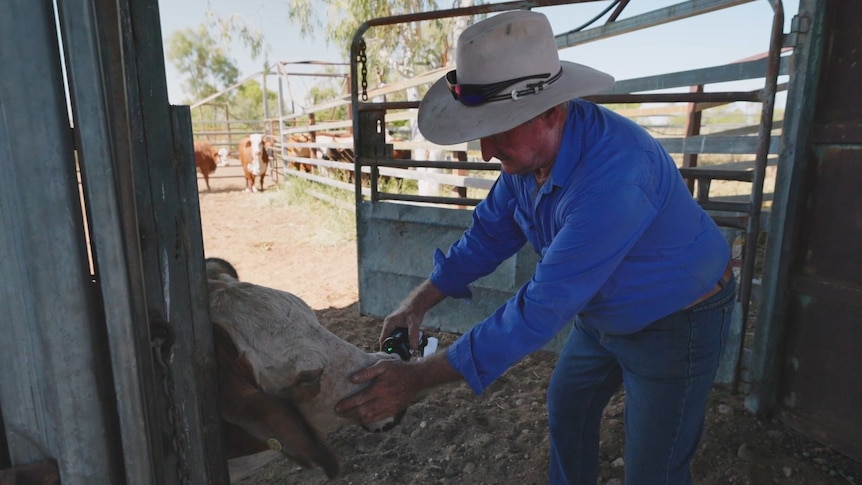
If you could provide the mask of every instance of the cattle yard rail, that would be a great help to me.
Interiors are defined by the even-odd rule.
[[[776,95],[788,88],[777,80],[788,75],[793,36],[783,35],[784,15],[781,1],[768,1],[774,13],[766,52],[728,64],[618,81],[608,92],[585,98],[611,107],[653,131],[661,144],[675,157],[694,197],[709,212],[739,253],[736,260],[739,282],[739,307],[730,346],[720,369],[718,381],[736,388],[744,382],[746,338],[750,336],[751,303],[757,289],[758,242],[763,233],[762,208],[772,197],[764,188],[769,167],[773,173],[778,163],[782,123],[774,117]],[[469,209],[480,202],[492,184],[500,164],[482,162],[477,142],[443,146],[402,136],[415,122],[419,101],[388,101],[411,89],[424,89],[450,68],[435,68],[414,77],[374,87],[363,87],[362,68],[358,62],[365,32],[373,28],[385,28],[396,24],[492,13],[518,8],[554,7],[578,2],[557,0],[529,2],[511,2],[373,19],[360,26],[352,44],[349,80],[350,93],[288,114],[284,83],[289,73],[284,62],[279,64],[277,118],[264,120],[263,129],[277,138],[270,168],[271,180],[297,178],[355,193],[356,207],[364,203],[390,202]],[[748,3],[755,0],[699,0],[619,19],[625,1],[604,25],[557,34],[557,44],[560,50]],[[706,120],[712,109],[742,105],[760,105],[758,120],[723,127]],[[722,90],[722,83],[743,82],[762,85],[752,90]],[[319,115],[347,107],[347,119],[329,119]],[[199,136],[225,136],[225,130],[195,132]],[[656,118],[676,121],[665,125],[656,125]],[[719,189],[729,185],[737,186],[734,192]]]
[[[0,47],[0,61],[6,69],[0,79],[2,110],[16,114],[0,121],[0,151],[9,157],[6,176],[0,180],[0,219],[8,230],[0,231],[1,313],[0,356],[0,481],[78,484],[229,484],[213,382],[214,364],[192,150],[191,111],[168,102],[157,0],[89,0],[78,2],[6,2],[0,9]],[[747,371],[754,373],[745,406],[754,413],[769,414],[857,460],[862,459],[859,374],[862,259],[858,252],[862,132],[859,94],[862,3],[802,0],[788,32],[781,34],[782,3],[768,0],[774,12],[768,55],[722,66],[618,82],[614,91],[593,99],[638,120],[648,129],[667,128],[648,117],[685,116],[688,124],[662,141],[676,158],[693,194],[737,240],[746,242],[742,263],[750,265],[753,237],[763,235],[760,207],[769,201],[765,172],[777,166],[759,305],[750,362],[740,359],[742,322],[734,322],[735,346],[724,356],[719,381],[748,383]],[[394,102],[396,91],[420,79],[429,84],[441,71],[359,92],[357,59],[352,57],[352,95],[324,103],[326,110],[346,105],[356,117],[319,124],[280,116],[270,129],[282,136],[317,124],[316,131],[350,132],[353,136],[350,162],[307,156],[327,170],[349,166],[357,178],[339,185],[355,193],[361,312],[380,316],[427,275],[431,250],[455,241],[470,223],[470,199],[479,199],[494,178],[484,176],[498,167],[475,163],[476,146],[437,147],[399,137],[415,117],[415,103]],[[489,313],[531,275],[537,258],[526,250],[503,263],[493,274],[476,282],[472,306],[444,301],[426,316],[425,325],[456,333]],[[618,18],[623,0],[604,26],[568,31],[557,38],[562,48],[747,3],[743,0],[695,0],[627,19]],[[424,175],[466,191],[414,200],[380,182],[385,177],[442,169]],[[548,8],[576,2],[513,2],[369,21],[357,35],[356,49],[366,30],[404,22],[517,8]],[[710,108],[738,98],[761,104],[759,122],[739,127],[718,126],[707,118]],[[706,93],[703,87],[721,78],[764,79],[763,86],[749,92]],[[786,88],[774,78],[787,75],[787,115],[770,126],[776,93]],[[741,183],[750,189],[734,197],[713,194],[717,184]],[[46,181],[30,165],[34,139],[40,140],[39,162],[52,176]],[[675,93],[674,104],[653,91],[673,85],[690,93]],[[285,164],[282,174],[328,179],[320,172],[308,173]],[[706,164],[712,155],[737,157],[732,163]],[[438,149],[443,155],[420,161],[417,151]],[[396,149],[414,151],[409,158],[396,158]],[[636,99],[650,107],[628,107]]]

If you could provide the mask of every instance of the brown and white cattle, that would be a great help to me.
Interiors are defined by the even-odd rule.
[[[327,433],[349,423],[334,412],[335,403],[365,387],[349,382],[349,375],[382,359],[398,359],[393,355],[380,352],[369,353],[341,339],[320,324],[313,310],[300,298],[288,292],[239,281],[235,269],[224,259],[207,258],[206,265],[209,295],[209,311],[213,329],[218,374],[219,406],[225,432],[227,457],[231,459],[257,454],[270,449],[279,451],[303,467],[320,466],[330,478],[339,474],[339,460],[324,438]],[[366,428],[375,431],[388,429],[399,421],[403,414]]]
[[[297,144],[308,144],[312,142],[312,137],[308,135],[300,133],[289,134],[287,139],[286,148],[287,157],[293,157],[312,159],[314,155],[313,150],[310,146],[297,146]],[[314,165],[310,163],[306,163],[298,160],[288,160],[288,167],[298,171],[303,171],[310,174],[313,171]]]
[[[196,168],[203,176],[207,190],[210,190],[209,177],[211,174],[215,172],[217,166],[216,161],[218,153],[209,142],[202,140],[198,141],[194,141],[194,155]]]
[[[257,133],[244,138],[240,141],[238,146],[239,152],[239,157],[246,181],[246,191],[258,192],[258,190],[263,191],[263,187],[264,179],[269,162],[269,154],[268,149],[272,148],[274,144],[274,139],[270,136]],[[256,177],[259,182],[259,189],[255,185]]]
[[[229,153],[227,148],[221,147],[217,152],[217,166],[224,166],[228,165],[228,157]]]

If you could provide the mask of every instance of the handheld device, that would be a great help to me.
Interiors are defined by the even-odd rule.
[[[397,354],[403,361],[409,361],[413,354],[410,349],[408,333],[408,329],[404,327],[397,327],[393,333],[383,341],[383,349],[386,353],[393,354]],[[420,357],[424,356],[424,350],[428,343],[428,338],[420,330],[420,336],[417,354]]]

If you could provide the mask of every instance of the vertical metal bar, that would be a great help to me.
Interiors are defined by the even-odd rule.
[[[269,110],[268,98],[267,85],[267,80],[269,72],[269,67],[268,63],[265,63],[264,68],[261,75],[262,79],[261,79],[263,98],[263,117],[265,121],[265,124],[270,121]],[[264,133],[268,134],[272,134],[271,130],[267,133],[266,126],[264,128]]]
[[[184,412],[176,418],[182,423],[177,432],[188,435],[184,451],[193,483],[200,481],[212,485],[227,485],[229,480],[222,439],[221,421],[217,407],[216,364],[208,306],[209,301],[204,262],[204,252],[196,174],[194,162],[190,111],[188,106],[171,106],[171,127],[173,143],[172,163],[178,199],[176,219],[171,223],[177,227],[177,238],[172,242],[179,257],[172,284],[180,298],[175,298],[178,302],[184,302],[186,306],[174,305],[171,317],[176,335],[175,365],[173,371],[177,409]]]
[[[212,397],[202,393],[204,379],[211,378],[200,371],[207,366],[203,354],[212,352],[211,342],[207,340],[211,328],[201,329],[195,309],[200,294],[193,291],[192,282],[204,279],[200,264],[202,253],[196,246],[200,241],[199,221],[191,216],[196,210],[197,189],[191,189],[187,177],[195,178],[192,159],[190,123],[178,119],[189,114],[179,115],[168,103],[158,0],[120,0],[120,17],[124,23],[122,27],[126,89],[129,123],[131,163],[134,169],[138,226],[142,239],[141,256],[150,320],[161,324],[174,338],[173,345],[166,344],[159,349],[172,354],[166,369],[159,366],[156,376],[164,391],[159,394],[159,422],[164,442],[164,465],[155,483],[174,484],[201,483],[224,483],[227,479],[219,464],[224,458],[209,429],[213,422],[205,400],[213,401]]]
[[[285,143],[286,139],[284,132],[284,119],[283,83],[284,67],[283,62],[278,62],[276,71],[278,83],[277,95],[278,99],[278,120],[279,142],[281,158],[285,162],[282,167],[286,180],[287,178],[287,168],[288,164],[286,161],[287,152]]]
[[[5,424],[4,426],[2,415],[2,409],[0,409],[0,470],[8,468],[12,465],[9,456],[9,449],[6,437]]]
[[[122,483],[121,448],[107,357],[103,352],[105,341],[104,318],[99,307],[99,298],[91,279],[75,165],[75,153],[64,91],[61,57],[52,2],[9,0],[0,5],[0,121],[0,152],[5,176],[0,177],[0,298],[0,375],[16,377],[0,379],[0,399],[12,466],[52,458],[57,461],[63,484]],[[33,140],[38,140],[38,151],[34,151]]]
[[[160,252],[160,237],[154,208],[158,195],[162,193],[160,184],[151,173],[149,160],[170,160],[169,152],[163,141],[170,139],[166,98],[163,102],[163,110],[158,117],[147,116],[148,106],[145,97],[148,82],[141,81],[139,72],[146,72],[148,66],[144,59],[139,58],[139,47],[137,39],[146,37],[143,32],[135,33],[136,23],[131,0],[120,0],[119,5],[120,30],[124,63],[123,73],[125,84],[122,102],[127,108],[125,115],[129,134],[127,151],[132,174],[138,229],[142,243],[140,256],[148,316],[150,323],[147,334],[150,341],[154,323],[167,321],[164,295],[166,291],[162,286]],[[154,442],[160,445],[159,454],[153,458],[158,459],[155,483],[170,485],[178,483],[177,475],[178,461],[176,451],[172,449],[170,437],[165,435],[173,428],[168,416],[169,402],[163,391],[165,376],[157,367],[153,371],[153,377],[159,390],[150,395],[154,402],[154,412],[157,421],[158,437]],[[155,150],[149,147],[148,138],[162,140]]]
[[[752,282],[758,242],[763,199],[763,187],[770,143],[780,63],[780,57],[783,41],[784,10],[781,0],[770,0],[774,12],[763,94],[763,100],[751,194],[751,204],[744,245],[738,298],[743,312],[739,351],[737,358],[736,371],[732,389],[735,393],[739,391],[739,382],[742,369],[752,287]]]
[[[688,116],[686,121],[685,136],[690,137],[700,135],[702,119],[702,111],[698,109],[697,103],[693,102],[689,103]],[[683,157],[682,167],[687,168],[696,167],[698,156],[696,153],[686,153]],[[695,178],[688,178],[686,182],[690,193],[694,194],[694,188]],[[703,93],[703,84],[690,87],[690,92],[699,93]]]
[[[831,44],[826,19],[830,11],[827,0],[800,0],[797,22],[793,34],[799,38],[794,47],[792,67],[783,132],[783,144],[772,209],[769,220],[769,243],[763,271],[763,294],[758,309],[757,329],[752,347],[752,360],[753,388],[746,400],[746,407],[756,413],[767,413],[777,402],[779,378],[785,363],[780,357],[787,315],[790,269],[801,211],[804,204],[803,180],[808,169],[810,134],[814,117],[821,66],[824,62],[824,52]]]
[[[151,374],[152,366],[147,328],[148,322],[140,268],[138,236],[136,231],[134,201],[122,187],[133,185],[130,172],[119,165],[128,162],[128,152],[118,152],[116,148],[129,145],[114,138],[128,136],[119,114],[124,112],[121,104],[108,106],[111,90],[122,91],[121,52],[119,48],[119,26],[115,1],[74,2],[61,0],[58,4],[67,62],[67,72],[74,119],[78,161],[81,167],[97,284],[103,302],[111,302],[104,309],[109,351],[123,445],[126,484],[153,484],[158,460],[154,458],[153,441],[157,441],[158,434],[152,400],[146,396],[156,390]]]
[[[350,54],[350,71],[349,78],[346,80],[350,90],[351,100],[350,109],[351,113],[359,113],[359,97],[358,81],[359,77],[358,66],[358,62],[360,51],[360,44],[364,45],[363,34],[370,27],[367,22],[360,25],[355,34],[351,45]],[[361,137],[359,116],[352,116],[352,129],[354,141],[355,167],[360,167],[360,158],[356,151],[358,139]],[[357,175],[355,182],[355,203],[357,210],[355,211],[357,219],[360,217],[360,212],[359,207],[362,201],[361,184]]]

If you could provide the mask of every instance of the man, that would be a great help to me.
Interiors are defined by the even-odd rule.
[[[419,107],[419,128],[428,140],[445,145],[479,138],[484,159],[498,158],[503,171],[486,198],[475,208],[472,225],[444,256],[438,249],[430,278],[416,288],[384,322],[381,339],[398,327],[407,327],[415,350],[424,313],[446,297],[470,298],[469,283],[489,273],[528,242],[541,257],[532,278],[511,299],[444,351],[413,363],[383,362],[353,375],[355,382],[373,382],[363,391],[338,403],[335,411],[367,423],[403,410],[423,389],[463,378],[478,394],[517,361],[541,347],[570,322],[575,322],[549,383],[550,483],[596,484],[598,471],[599,433],[602,410],[622,383],[626,394],[626,449],[624,458],[627,484],[690,484],[690,464],[702,431],[705,407],[729,325],[736,288],[729,265],[729,246],[715,224],[691,197],[673,161],[659,143],[631,121],[577,97],[602,92],[614,83],[609,75],[575,63],[560,62],[550,24],[544,15],[527,11],[512,11],[488,18],[466,29],[458,41],[457,68],[433,85]]]

